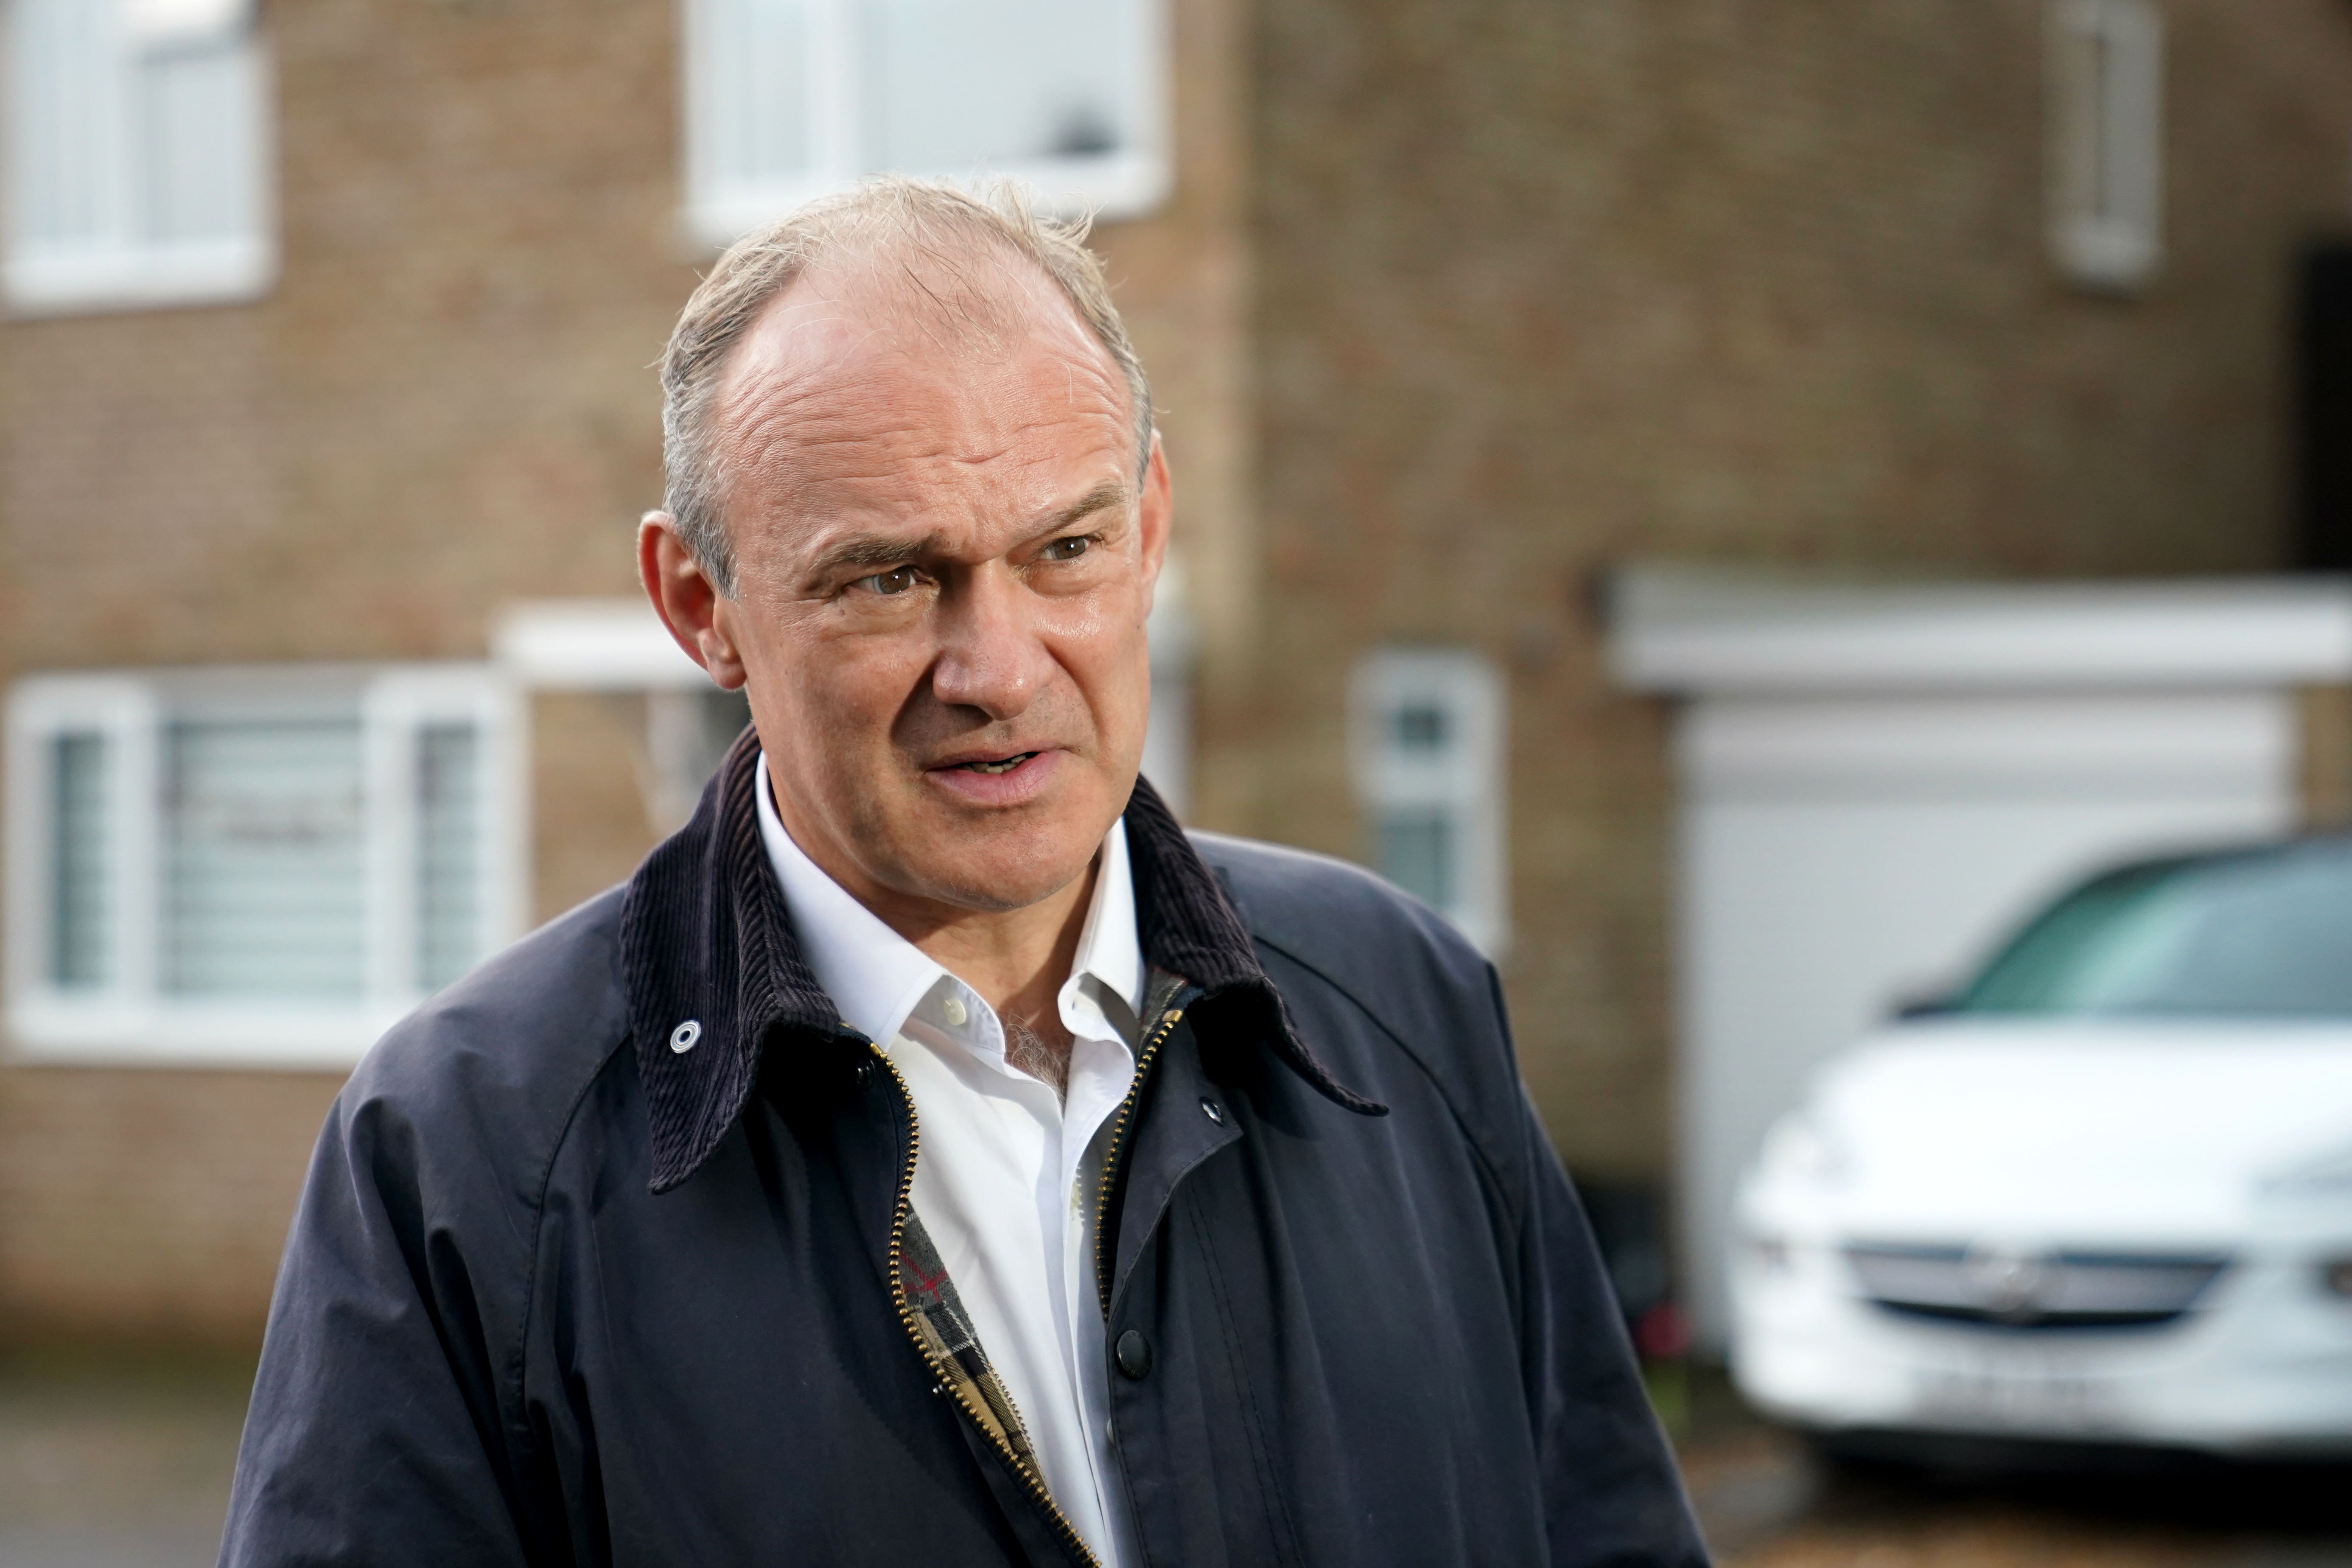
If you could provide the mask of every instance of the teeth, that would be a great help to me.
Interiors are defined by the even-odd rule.
[[[974,762],[964,765],[971,770],[992,775],[1000,774],[1011,771],[1027,760],[1033,753],[1024,753],[998,762]]]

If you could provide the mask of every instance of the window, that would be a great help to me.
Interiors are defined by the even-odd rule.
[[[1502,683],[1490,663],[1468,651],[1389,649],[1368,656],[1355,673],[1351,720],[1355,772],[1370,827],[1372,859],[1382,875],[1444,915],[1489,956],[1500,953],[1507,939],[1507,908],[1504,858]]]
[[[268,68],[254,26],[253,0],[10,0],[7,22],[9,209],[4,284],[11,307],[30,313],[243,300],[267,289],[277,266],[268,210]]]
[[[686,0],[687,225],[698,242],[720,246],[814,195],[877,172],[955,177],[987,173],[1027,183],[1047,207],[1129,216],[1155,205],[1167,190],[1160,0]]]
[[[2053,0],[2049,36],[2050,241],[2059,267],[2074,281],[2087,288],[2117,291],[2137,290],[2152,278],[2161,258],[2162,152],[2162,31],[2160,16],[2149,0]]]
[[[485,670],[453,668],[239,670],[35,678],[15,689],[8,712],[8,1023],[17,1049],[38,1056],[347,1065],[393,1017],[468,969],[519,926],[519,795],[506,691]]]

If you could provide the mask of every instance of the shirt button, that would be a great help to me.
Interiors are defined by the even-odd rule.
[[[1224,1121],[1224,1114],[1221,1107],[1213,1100],[1204,1097],[1199,1103],[1204,1114],[1213,1123],[1222,1126]]]
[[[951,994],[943,1000],[942,1012],[950,1026],[961,1027],[968,1022],[969,1011],[963,1001],[957,995]]]
[[[1148,1339],[1138,1330],[1130,1329],[1118,1335],[1114,1351],[1115,1360],[1120,1373],[1130,1381],[1140,1381],[1150,1373],[1153,1362],[1153,1353]]]

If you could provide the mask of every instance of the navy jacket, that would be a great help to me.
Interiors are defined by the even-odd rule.
[[[317,1150],[278,1287],[223,1550],[225,1564],[1072,1564],[1087,1558],[1036,1484],[984,1429],[919,1331],[895,1268],[914,1133],[911,1108],[873,1045],[845,1028],[802,960],[752,812],[757,749],[747,732],[684,827],[617,889],[531,935],[394,1028],[339,1096]],[[1181,831],[1146,784],[1127,812],[1144,955],[1183,983],[1125,1114],[1100,1230],[1115,1449],[1146,1568],[1257,1564],[1701,1564],[1705,1558],[1577,1203],[1521,1089],[1494,972],[1439,919],[1362,872],[1307,855]]]

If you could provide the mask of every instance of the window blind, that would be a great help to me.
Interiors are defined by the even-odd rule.
[[[105,7],[84,0],[15,0],[9,20],[11,247],[89,246],[103,242],[114,226],[116,132],[119,94],[115,89],[111,31]]]
[[[101,733],[66,733],[51,741],[52,829],[49,969],[52,983],[63,988],[86,989],[105,985],[110,978],[110,918],[107,792],[108,742]]]
[[[141,54],[131,72],[139,165],[134,182],[141,201],[137,238],[163,245],[232,240],[259,228],[256,101],[255,62],[243,39],[233,34]]]
[[[177,721],[166,732],[162,982],[167,991],[187,995],[356,999],[363,991],[366,973],[362,731],[355,719]]]
[[[432,724],[419,731],[417,757],[417,960],[419,985],[435,991],[461,976],[481,955],[481,807],[478,734],[471,724]]]

